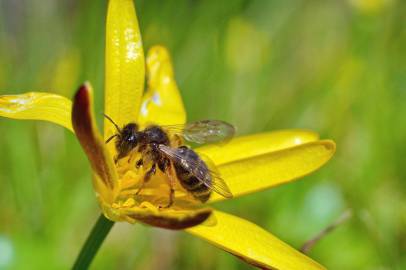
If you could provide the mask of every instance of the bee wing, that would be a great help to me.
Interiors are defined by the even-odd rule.
[[[216,166],[212,160],[207,156],[201,153],[198,153],[199,157],[204,161],[209,170],[211,178],[212,184],[211,182],[211,186],[208,187],[212,189],[212,190],[226,198],[232,198],[233,196],[228,186],[224,180],[221,176]]]
[[[211,143],[225,141],[229,140],[234,136],[235,132],[235,128],[230,124],[226,122],[218,120],[203,120],[184,124],[186,125],[175,125],[161,126],[166,130],[173,133],[180,135],[185,139],[191,142],[200,143],[198,144]]]
[[[181,166],[187,171],[191,174],[195,176],[198,180],[211,190],[212,190],[226,198],[232,198],[233,196],[229,188],[225,182],[221,177],[214,164],[206,155],[198,154],[208,168],[209,176],[206,171],[199,169],[201,165],[200,160],[191,159],[188,153],[178,148],[172,148],[165,145],[159,145],[159,149],[166,156]]]

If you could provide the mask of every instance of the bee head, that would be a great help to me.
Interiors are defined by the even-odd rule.
[[[118,136],[118,140],[116,140],[116,147],[119,154],[122,157],[126,156],[131,150],[137,146],[140,140],[141,134],[138,130],[138,125],[134,123],[129,123],[122,128]]]

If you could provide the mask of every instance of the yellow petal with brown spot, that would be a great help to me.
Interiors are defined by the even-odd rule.
[[[93,181],[94,187],[101,201],[109,204],[113,203],[119,188],[116,171],[114,167],[113,161],[97,128],[93,112],[93,97],[91,88],[89,84],[85,84],[80,87],[76,93],[73,101],[72,116],[72,123],[75,133],[85,152],[88,158],[94,173]]]
[[[209,218],[212,212],[211,208],[206,208],[194,210],[185,210],[161,209],[157,209],[153,207],[148,208],[138,207],[134,207],[132,208],[122,209],[118,210],[119,216],[125,216],[129,219],[127,221],[133,222],[138,221],[152,226],[164,228],[166,229],[177,230],[185,229],[200,224],[205,221]]]

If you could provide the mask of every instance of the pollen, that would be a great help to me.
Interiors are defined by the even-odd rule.
[[[164,206],[168,204],[169,196],[168,176],[157,169],[156,174],[152,176],[150,180],[143,186],[142,190],[140,190],[144,176],[152,166],[152,162],[147,161],[141,166],[137,167],[137,161],[142,158],[142,154],[137,151],[135,148],[128,156],[118,161],[116,165],[116,168],[120,185],[120,190],[116,201],[113,205],[113,208],[129,208],[137,206],[139,207],[157,211]],[[174,203],[170,208],[176,209],[195,208],[197,202],[183,189],[176,178],[175,189],[175,199]]]

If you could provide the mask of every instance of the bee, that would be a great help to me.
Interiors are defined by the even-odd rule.
[[[197,200],[203,203],[207,201],[213,191],[227,198],[231,198],[233,196],[227,185],[216,170],[215,166],[209,158],[201,154],[197,154],[194,150],[184,145],[173,147],[171,146],[170,135],[181,136],[187,141],[200,144],[226,141],[232,138],[235,132],[235,128],[231,125],[225,122],[217,120],[205,120],[188,123],[184,125],[172,125],[164,126],[152,125],[148,126],[143,130],[139,130],[139,126],[135,123],[129,123],[121,128],[108,116],[104,115],[115,127],[117,132],[107,139],[106,144],[115,138],[115,145],[118,155],[114,158],[115,164],[121,159],[128,156],[133,151],[137,151],[141,154],[141,158],[135,163],[137,168],[149,163],[152,164],[144,176],[137,192],[138,195],[144,186],[156,173],[157,169],[167,175],[169,188],[170,189],[168,207],[173,204],[174,194],[175,175],[182,187],[192,195]]]

